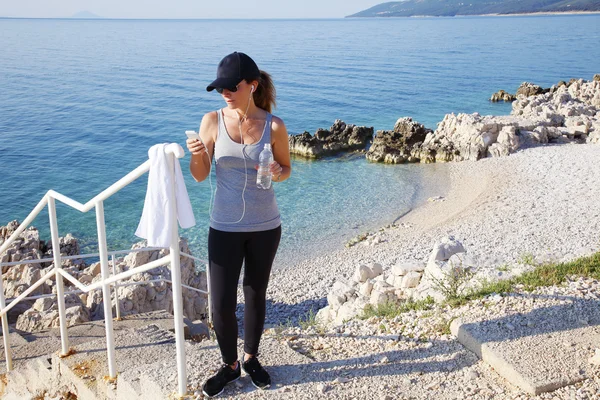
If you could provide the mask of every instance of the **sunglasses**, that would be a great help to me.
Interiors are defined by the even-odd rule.
[[[231,92],[237,92],[238,88],[241,83],[241,82],[233,88],[215,88],[216,91],[220,94],[222,94],[225,89],[229,90]]]

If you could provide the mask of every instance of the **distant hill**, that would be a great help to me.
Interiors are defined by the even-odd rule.
[[[422,16],[445,16],[468,15],[499,14],[507,14],[549,12],[600,11],[600,0],[482,0],[405,0],[407,1],[389,2],[380,4],[347,17],[399,17]]]
[[[70,18],[81,19],[97,19],[104,18],[91,12],[87,11],[81,11],[71,16]]]

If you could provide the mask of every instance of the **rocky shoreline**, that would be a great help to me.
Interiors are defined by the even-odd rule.
[[[506,156],[522,148],[551,143],[600,143],[600,73],[590,81],[571,79],[568,83],[563,81],[547,89],[525,81],[518,89],[516,95],[501,91],[493,95],[491,101],[513,101],[511,114],[506,116],[482,116],[478,114],[447,114],[434,130],[429,129],[408,117],[399,118],[392,131],[378,130],[373,138],[373,128],[352,126],[337,120],[329,131],[320,129],[312,136],[307,132],[300,135],[289,135],[291,153],[313,159],[350,151],[365,151],[366,160],[393,164],[411,162],[425,163],[473,160],[489,157]],[[372,138],[372,143],[367,150],[367,144]]]

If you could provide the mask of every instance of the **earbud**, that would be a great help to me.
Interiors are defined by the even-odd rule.
[[[251,88],[251,93],[254,93],[255,89],[254,85],[252,85]]]

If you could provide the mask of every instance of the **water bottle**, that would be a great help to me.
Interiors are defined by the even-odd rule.
[[[259,156],[259,165],[257,175],[257,187],[261,189],[268,189],[271,187],[272,179],[272,175],[269,167],[273,160],[273,155],[270,143],[265,143],[264,147]]]

